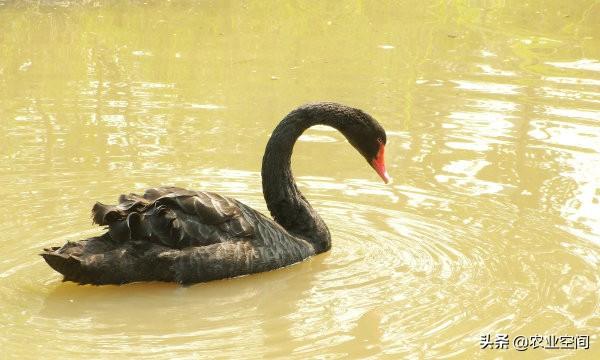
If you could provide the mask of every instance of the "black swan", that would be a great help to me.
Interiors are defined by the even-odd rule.
[[[307,128],[319,124],[327,125],[339,130],[386,182],[390,179],[385,169],[384,152],[386,133],[377,121],[361,110],[335,103],[315,103],[301,106],[287,115],[274,130],[267,144],[262,164],[262,182],[264,197],[274,221],[236,200],[210,192],[192,191],[174,187],[164,187],[147,190],[143,196],[132,194],[120,196],[118,205],[94,204],[92,216],[95,223],[108,227],[108,231],[100,236],[45,249],[41,255],[50,266],[64,276],[63,281],[71,281],[83,284],[120,284],[142,281],[162,281],[189,284],[272,270],[299,262],[313,255],[327,251],[331,246],[330,233],[323,220],[311,206],[296,186],[290,167],[294,143]]]

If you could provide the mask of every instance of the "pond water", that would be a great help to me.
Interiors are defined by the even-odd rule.
[[[353,1],[343,2],[286,1],[273,4],[261,1],[160,1],[0,2],[0,274],[0,358],[291,358],[510,358],[516,354],[512,341],[517,336],[590,336],[588,350],[528,348],[521,356],[594,358],[600,354],[600,27],[600,4],[596,1],[489,1]],[[307,131],[294,148],[293,169],[301,189],[330,226],[334,249],[297,265],[267,273],[186,287],[157,283],[97,287],[68,284],[37,255],[42,248],[102,233],[90,221],[93,202],[113,203],[119,195],[163,184],[219,192],[266,212],[260,185],[260,167],[263,149],[273,128],[286,113],[304,102],[328,100],[359,107],[376,117],[388,131],[387,164],[395,183],[386,186],[340,134],[322,126]],[[510,335],[510,349],[481,349],[481,336]]]

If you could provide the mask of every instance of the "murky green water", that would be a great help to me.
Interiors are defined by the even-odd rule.
[[[600,4],[596,1],[509,1],[405,2],[221,1],[30,3],[0,1],[0,261],[0,358],[325,358],[519,358],[576,357],[589,360],[600,355],[600,75]],[[265,212],[260,185],[260,160],[271,130],[287,112],[306,101],[336,101],[362,108],[377,118],[388,130],[387,163],[395,184],[387,187],[339,134],[327,128],[310,129],[295,147],[294,170],[303,191],[328,223],[334,240],[332,251],[291,267],[269,273],[187,287],[165,284],[89,287],[64,283],[37,255],[41,248],[101,233],[91,222],[88,214],[94,201],[113,202],[119,194],[165,184],[224,193]],[[514,337],[544,335],[590,336],[589,350],[532,349],[516,354]],[[510,334],[510,349],[481,349],[481,335]]]

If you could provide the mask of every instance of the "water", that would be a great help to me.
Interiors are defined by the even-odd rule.
[[[590,350],[527,350],[520,356],[594,358],[600,354],[600,89],[599,3],[592,1],[531,1],[526,4],[500,1],[433,2],[281,2],[276,5],[258,1],[170,2],[0,2],[0,224],[2,228],[0,266],[0,358],[263,358],[510,358],[516,355],[512,340],[519,335],[590,335]],[[161,184],[222,192],[265,212],[260,185],[260,160],[271,130],[286,113],[301,103],[318,100],[336,101],[362,108],[378,119],[388,131],[387,164],[395,183],[387,187],[337,132],[324,127],[309,130],[295,147],[294,170],[302,190],[328,223],[333,237],[333,251],[278,271],[187,287],[161,283],[94,287],[64,283],[36,254],[44,247],[101,233],[88,216],[94,201],[113,202],[119,194]],[[481,335],[510,334],[510,350],[480,349]]]

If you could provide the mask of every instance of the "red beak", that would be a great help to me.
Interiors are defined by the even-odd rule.
[[[380,144],[380,147],[378,152],[375,158],[371,161],[371,165],[387,185],[392,179],[387,172],[385,167],[384,154],[385,147],[384,144]]]

